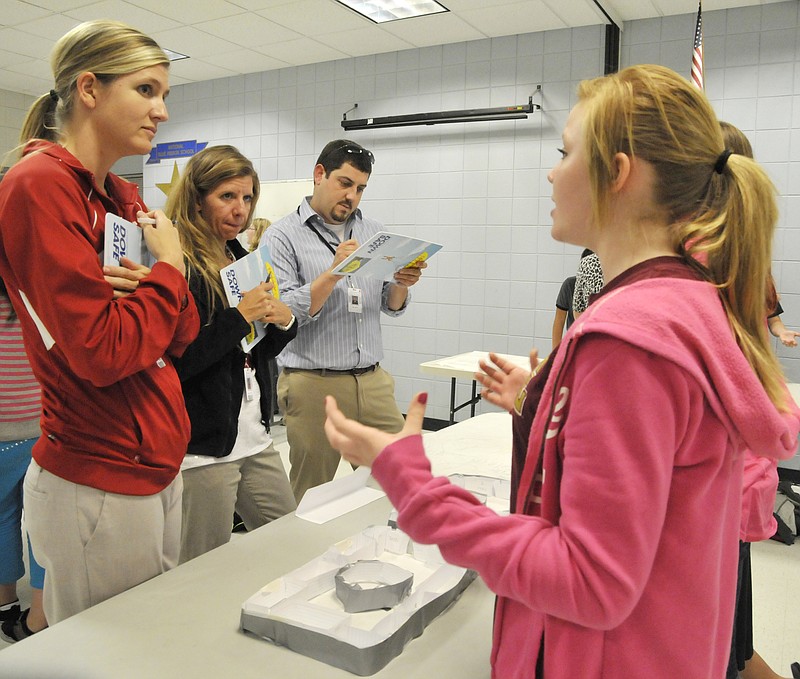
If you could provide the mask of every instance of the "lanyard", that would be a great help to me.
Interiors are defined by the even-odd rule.
[[[324,245],[329,249],[332,254],[336,255],[336,250],[332,244],[319,232],[315,226],[309,223],[309,227],[315,234]]]
[[[308,226],[315,234],[318,238],[327,248],[332,254],[336,255],[336,249],[333,244],[330,243],[316,227],[310,219],[306,223]],[[352,238],[353,234],[353,227],[351,223],[350,234],[343,240],[348,240]],[[299,214],[299,206],[297,209],[298,216]]]

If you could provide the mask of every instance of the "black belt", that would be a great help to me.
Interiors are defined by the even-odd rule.
[[[309,369],[284,367],[284,369],[287,373],[296,372],[308,372],[318,374],[323,376],[330,375],[351,375],[356,376],[375,371],[379,366],[378,362],[370,366],[364,367],[360,367],[349,369],[331,369],[327,368],[317,369]]]

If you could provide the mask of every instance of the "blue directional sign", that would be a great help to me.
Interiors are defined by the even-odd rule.
[[[190,157],[202,150],[207,146],[208,142],[198,142],[195,140],[187,140],[185,141],[169,142],[158,144],[151,150],[150,156],[146,164],[156,164],[163,160],[169,160]]]

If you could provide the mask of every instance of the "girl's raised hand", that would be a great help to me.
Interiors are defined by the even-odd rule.
[[[482,384],[481,397],[494,405],[498,406],[509,412],[513,412],[516,399],[523,387],[525,387],[538,366],[538,352],[535,348],[530,351],[531,370],[527,371],[513,363],[494,353],[489,354],[490,363],[482,360],[478,363],[482,371],[474,374],[475,379]]]
[[[391,434],[362,424],[354,420],[348,419],[339,409],[334,397],[326,396],[325,403],[326,415],[325,432],[332,447],[340,452],[341,456],[347,461],[360,466],[371,466],[376,458],[386,447],[400,439],[421,433],[428,393],[420,393],[413,398],[410,404],[403,429],[398,434]]]

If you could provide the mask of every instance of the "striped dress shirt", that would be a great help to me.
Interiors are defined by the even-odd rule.
[[[388,308],[388,295],[392,284],[372,278],[355,276],[342,277],[316,316],[310,316],[311,283],[332,265],[334,254],[322,240],[326,241],[334,251],[340,242],[338,236],[325,225],[321,217],[311,208],[308,196],[296,210],[267,228],[261,242],[269,247],[279,287],[281,300],[291,308],[299,325],[297,337],[287,345],[278,360],[284,367],[304,369],[325,368],[343,370],[372,366],[383,358],[380,319],[380,311],[394,317],[402,314],[410,300],[410,293],[402,309],[395,311]],[[361,245],[383,228],[379,222],[364,217],[357,209],[345,225],[344,239],[354,238]],[[348,312],[347,290],[350,286],[361,289],[363,313]]]

